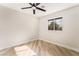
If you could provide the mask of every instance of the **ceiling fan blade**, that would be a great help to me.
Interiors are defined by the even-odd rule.
[[[29,3],[32,7],[35,6],[35,3]]]
[[[37,6],[41,3],[36,3],[36,7]]]
[[[33,9],[33,14],[35,14],[35,9]]]
[[[35,8],[45,12],[47,10],[45,10],[41,8],[37,7]]]
[[[26,9],[31,8],[33,7],[25,7],[23,8],[20,9]]]
[[[34,5],[32,3],[28,3],[32,6]]]

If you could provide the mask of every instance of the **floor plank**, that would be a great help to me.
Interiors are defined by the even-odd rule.
[[[25,43],[21,45],[19,45],[19,47],[24,45],[25,46],[29,47],[31,49],[39,56],[79,56],[79,52],[74,51],[60,46],[54,44],[41,40],[33,40],[35,41],[31,41],[27,43]],[[16,56],[16,52],[14,48],[16,47],[14,47],[12,48],[5,49],[0,51],[0,55],[5,56]],[[17,47],[18,47],[18,46],[17,45]],[[26,49],[25,48],[25,50],[26,50]],[[21,52],[22,52],[22,51],[21,50]]]

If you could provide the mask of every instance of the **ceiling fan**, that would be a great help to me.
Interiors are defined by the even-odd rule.
[[[37,6],[41,4],[39,3],[28,3],[32,6],[28,7],[24,7],[20,9],[26,9],[33,8],[33,14],[35,14],[35,9],[37,9],[45,12],[47,11]]]

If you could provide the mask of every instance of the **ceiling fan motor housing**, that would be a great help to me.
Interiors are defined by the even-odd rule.
[[[47,10],[45,10],[37,6],[41,4],[39,3],[28,3],[32,6],[30,7],[25,7],[20,9],[24,9],[33,8],[33,14],[35,14],[35,9],[37,9],[45,12]],[[44,7],[43,5],[42,7]]]

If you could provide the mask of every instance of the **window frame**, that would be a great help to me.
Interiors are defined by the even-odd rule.
[[[53,30],[58,31],[62,31],[62,17],[57,17],[59,18],[56,18],[48,20],[48,30]],[[56,29],[56,23],[59,27],[60,25],[55,22],[57,21],[55,20],[61,20],[61,29]],[[49,28],[50,24],[49,25],[50,21],[54,23],[53,25],[54,25],[53,29],[51,29]]]

